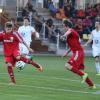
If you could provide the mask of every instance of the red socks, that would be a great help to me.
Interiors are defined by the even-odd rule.
[[[12,82],[15,83],[16,83],[14,77],[13,69],[12,66],[8,66],[8,73],[10,77]]]
[[[21,57],[20,60],[26,63],[31,64],[37,68],[40,68],[40,65],[38,63],[31,60],[25,57]]]
[[[83,76],[84,74],[85,73],[81,71],[74,67],[70,70],[73,72],[79,75],[79,76]],[[87,77],[86,82],[89,86],[93,86],[93,84],[92,80]]]
[[[87,77],[86,82],[89,86],[93,86],[94,85],[91,79],[88,78],[90,77]]]

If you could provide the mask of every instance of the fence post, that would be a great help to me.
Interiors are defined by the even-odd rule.
[[[56,45],[58,51],[59,48],[59,36],[60,36],[58,32],[57,37],[57,44]]]
[[[45,26],[46,26],[44,21],[43,26],[43,40],[45,40]]]
[[[29,13],[30,25],[32,25],[32,12],[29,12]]]

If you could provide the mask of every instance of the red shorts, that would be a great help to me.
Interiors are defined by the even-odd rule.
[[[70,58],[68,62],[68,63],[74,67],[77,67],[80,71],[80,69],[84,70],[84,50],[83,49],[78,51],[73,52],[73,54]]]
[[[16,62],[16,57],[20,55],[20,51],[19,50],[15,50],[12,54],[11,56],[7,56],[5,57],[6,63],[10,63],[14,66]]]

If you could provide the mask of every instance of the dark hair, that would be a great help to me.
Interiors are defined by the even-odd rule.
[[[6,22],[5,25],[5,27],[10,28],[14,27],[12,26],[14,25],[10,22]]]
[[[27,17],[22,18],[25,19],[27,19],[30,23],[30,19]]]
[[[100,17],[96,17],[95,20],[95,22],[99,22],[100,24]]]
[[[66,27],[68,26],[70,28],[74,27],[73,26],[72,22],[68,20],[64,20],[63,22]]]

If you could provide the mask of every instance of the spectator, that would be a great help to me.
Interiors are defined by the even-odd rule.
[[[77,23],[75,24],[75,28],[77,32],[78,32],[81,39],[83,38],[83,24],[82,19],[77,19]]]
[[[48,6],[49,11],[50,10],[52,16],[55,17],[55,16],[58,11],[58,9],[54,6],[52,1],[49,1]]]
[[[27,7],[26,7],[22,9],[22,17],[26,17],[27,16],[28,18],[29,11],[28,13]]]

